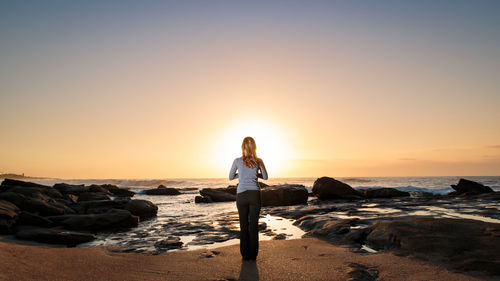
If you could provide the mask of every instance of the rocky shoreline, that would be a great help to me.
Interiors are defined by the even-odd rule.
[[[500,243],[500,194],[481,184],[463,179],[453,187],[455,191],[445,195],[440,195],[422,192],[405,192],[390,188],[357,190],[333,178],[323,177],[315,181],[310,194],[303,185],[284,184],[269,186],[261,185],[263,208],[261,214],[290,219],[309,236],[347,247],[354,252],[366,254],[383,251],[392,251],[400,255],[411,256],[430,261],[460,272],[480,272],[488,276],[500,276],[500,262],[498,252]],[[188,245],[201,245],[222,242],[239,238],[237,212],[221,213],[217,219],[209,221],[194,217],[186,222],[164,221],[161,228],[152,226],[159,235],[169,228],[168,235],[159,241],[135,227],[140,223],[146,223],[157,215],[158,206],[151,201],[131,198],[137,193],[130,190],[107,184],[86,186],[82,185],[56,184],[52,187],[5,178],[0,187],[0,234],[13,234],[19,239],[72,246],[94,240],[97,236],[111,232],[136,237],[136,242],[116,251],[140,251],[148,243],[154,243],[154,254],[185,247],[187,242],[180,239],[188,234],[194,237]],[[233,202],[236,198],[236,185],[225,188],[208,188],[199,190],[200,195],[192,199],[200,207],[212,205],[217,206],[218,202]],[[181,190],[160,186],[155,189],[143,190],[141,194],[156,196],[188,196]],[[286,235],[261,223],[260,232],[275,239],[286,239]]]
[[[144,220],[156,216],[158,207],[148,200],[135,200],[130,198],[136,193],[110,185],[93,185],[89,186],[79,185],[57,184],[51,187],[29,182],[9,179],[5,179],[0,186],[0,234],[14,234],[18,239],[33,240],[39,242],[72,246],[96,239],[95,233],[105,231],[114,231],[125,230],[137,226],[140,220]]]
[[[500,276],[500,203],[500,192],[496,192],[480,184],[462,179],[456,187],[457,191],[444,195],[423,194],[405,195],[396,198],[383,189],[375,200],[372,194],[361,192],[355,195],[349,190],[344,200],[338,196],[332,200],[319,200],[310,201],[308,206],[295,206],[267,209],[270,214],[287,218],[296,219],[295,224],[308,233],[304,236],[320,238],[333,244],[346,246],[355,252],[366,253],[389,250],[404,256],[412,256],[438,264],[459,272],[481,272],[489,276]]]

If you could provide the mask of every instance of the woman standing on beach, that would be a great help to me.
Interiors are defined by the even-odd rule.
[[[242,157],[234,159],[229,175],[230,181],[239,177],[239,182],[237,188],[237,198],[236,202],[239,215],[240,227],[240,250],[243,260],[256,260],[258,253],[258,222],[261,205],[261,201],[260,188],[258,184],[257,178],[268,179],[268,174],[262,159],[256,157],[256,145],[255,140],[251,137],[245,137],[241,145],[242,153]]]

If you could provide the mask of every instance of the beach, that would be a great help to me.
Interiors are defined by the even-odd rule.
[[[480,279],[467,275],[452,272],[442,267],[418,259],[397,256],[392,253],[362,254],[354,253],[346,248],[333,245],[315,238],[302,238],[304,239],[261,241],[259,255],[256,262],[242,262],[238,244],[209,250],[201,250],[169,252],[155,255],[136,253],[123,253],[113,252],[114,247],[70,248],[57,248],[39,245],[27,245],[2,241],[0,242],[1,280],[180,280],[387,280],[496,280],[484,277]],[[367,275],[373,274],[373,279],[355,279]],[[367,268],[355,270],[363,267]]]

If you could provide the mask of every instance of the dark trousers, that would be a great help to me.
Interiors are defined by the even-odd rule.
[[[236,202],[239,215],[240,227],[240,251],[243,258],[248,259],[255,259],[258,254],[258,222],[261,205],[261,199],[260,190],[248,190],[237,194]]]

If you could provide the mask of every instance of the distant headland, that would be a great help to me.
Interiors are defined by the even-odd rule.
[[[0,179],[6,179],[4,178],[15,179],[52,179],[48,177],[40,177],[26,176],[23,172],[22,174],[8,173],[1,173],[0,175]]]

